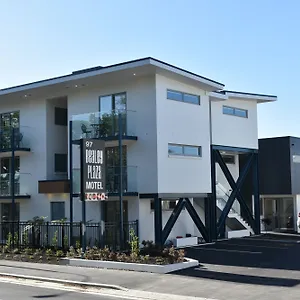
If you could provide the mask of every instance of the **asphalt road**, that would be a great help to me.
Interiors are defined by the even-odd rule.
[[[7,283],[0,283],[0,300],[12,300],[47,299],[52,299],[75,300],[122,300],[122,298],[109,297],[105,296],[71,292],[67,291],[63,291],[52,289],[36,288],[31,286],[27,286],[15,284]]]

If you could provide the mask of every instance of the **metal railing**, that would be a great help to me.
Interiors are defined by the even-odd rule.
[[[25,247],[40,248],[67,249],[71,246],[81,245],[82,237],[83,234],[81,222],[55,222],[57,221],[40,223],[28,222],[8,222],[0,222],[0,244],[5,245],[11,248],[27,248]],[[113,250],[118,250],[120,247],[120,223],[105,222],[103,227],[100,223],[86,223],[86,245],[90,247],[96,246],[99,247],[107,247]],[[130,231],[132,228],[138,237],[138,220],[124,223],[124,235],[126,243],[123,246],[124,251],[129,249],[130,235]],[[70,236],[70,230],[71,226],[73,230],[73,237]]]
[[[24,173],[16,172],[14,176],[14,182],[15,188],[14,186],[15,191],[15,195],[29,195],[29,187],[31,183],[32,179],[30,173]],[[0,196],[10,196],[11,194],[11,188],[12,182],[11,177],[12,173],[3,173],[1,174],[0,175]]]

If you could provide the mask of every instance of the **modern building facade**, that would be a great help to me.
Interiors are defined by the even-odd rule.
[[[76,71],[68,75],[0,90],[1,148],[1,175],[0,215],[3,220],[11,219],[12,211],[11,201],[12,189],[16,196],[16,219],[27,220],[37,216],[45,216],[50,221],[70,217],[70,169],[67,162],[72,149],[73,220],[81,221],[81,203],[78,197],[79,189],[80,148],[76,142],[70,148],[69,135],[75,141],[85,137],[105,139],[106,151],[106,187],[109,198],[104,202],[86,202],[87,220],[95,222],[103,221],[114,222],[120,219],[119,201],[120,175],[120,139],[122,144],[122,195],[124,220],[139,220],[139,239],[159,240],[163,225],[168,227],[166,239],[189,236],[203,237],[203,233],[195,223],[199,218],[204,226],[210,230],[210,241],[217,228],[216,220],[220,217],[227,221],[218,223],[224,226],[223,235],[230,236],[249,235],[254,229],[246,221],[250,214],[255,217],[255,213],[252,209],[252,200],[259,190],[245,187],[244,197],[241,196],[241,186],[235,190],[231,188],[253,179],[241,171],[249,169],[252,157],[258,152],[257,105],[278,100],[275,96],[226,91],[223,84],[152,58],[146,58],[110,66]],[[13,160],[9,137],[13,129],[15,149]],[[176,209],[179,214],[168,223],[169,218]],[[118,131],[119,118],[122,118],[122,133]],[[217,163],[219,154],[226,170]],[[11,166],[15,165],[15,174],[11,174]],[[248,201],[249,209],[241,204]],[[224,171],[229,170],[230,175],[225,176]],[[72,132],[70,132],[70,121],[72,121]],[[231,205],[226,205],[230,199]]]
[[[285,137],[277,137],[261,139],[259,141],[260,190],[261,194],[261,219],[266,221],[262,223],[262,228],[266,230],[281,231],[300,231],[297,227],[297,220],[300,210],[300,138],[296,137],[287,136]]]

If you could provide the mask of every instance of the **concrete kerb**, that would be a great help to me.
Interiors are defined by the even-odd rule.
[[[72,286],[91,288],[95,288],[108,289],[122,291],[127,291],[129,290],[120,286],[107,284],[103,284],[86,282],[75,281],[67,280],[52,278],[41,277],[35,276],[23,275],[7,273],[0,273],[0,277],[13,278],[13,279],[34,280],[38,281],[55,283],[60,284]]]

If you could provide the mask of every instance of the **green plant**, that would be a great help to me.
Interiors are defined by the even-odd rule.
[[[27,230],[26,230],[23,235],[23,241],[22,241],[24,246],[27,247],[29,243],[28,232]]]
[[[19,244],[19,237],[17,232],[15,232],[14,237],[14,244],[15,246]]]
[[[53,256],[53,252],[52,249],[47,249],[46,252],[45,252],[47,257],[49,257]]]
[[[32,255],[34,252],[35,251],[31,248],[28,247],[24,249],[24,253],[27,255]]]
[[[56,257],[59,257],[57,258],[65,256],[63,251],[61,250],[57,250],[56,253]]]
[[[69,239],[67,235],[65,235],[63,239],[64,245],[64,247],[66,250],[69,244]]]
[[[69,249],[68,253],[67,251],[67,256],[70,257],[76,257],[77,252],[76,251],[72,245]]]
[[[135,231],[131,228],[129,233],[130,237],[131,253],[131,254],[135,255],[136,258],[138,256],[140,251],[139,244],[139,239],[136,235]]]
[[[56,250],[58,247],[58,231],[56,230],[52,239],[52,244],[51,244],[54,249]]]
[[[10,231],[7,236],[6,246],[9,248],[11,248],[12,247],[13,237]]]
[[[80,249],[81,248],[81,244],[79,240],[76,240],[75,247],[76,249]]]

